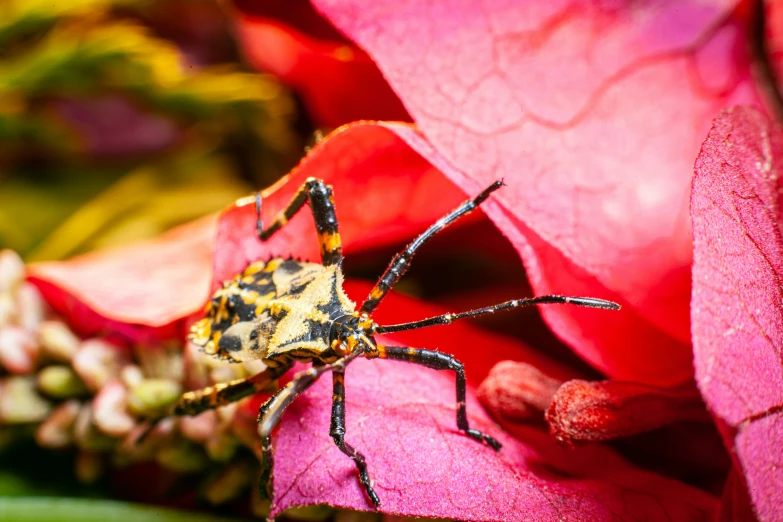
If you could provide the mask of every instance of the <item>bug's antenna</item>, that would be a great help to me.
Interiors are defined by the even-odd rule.
[[[612,310],[619,310],[622,306],[610,301],[586,297],[572,297],[556,295],[547,295],[526,299],[514,300],[491,306],[459,313],[449,313],[417,321],[384,326],[378,326],[373,329],[372,334],[380,334],[397,332],[422,328],[430,326],[448,324],[456,320],[489,314],[500,311],[540,304],[568,304],[585,307]]]

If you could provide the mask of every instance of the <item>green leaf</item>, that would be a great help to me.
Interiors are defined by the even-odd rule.
[[[236,522],[239,520],[199,513],[174,510],[165,508],[121,502],[91,499],[79,499],[48,497],[22,497],[20,498],[0,498],[0,519],[18,522],[192,522]]]

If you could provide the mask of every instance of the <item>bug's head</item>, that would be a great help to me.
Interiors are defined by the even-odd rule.
[[[343,356],[354,352],[358,350],[365,352],[371,352],[377,350],[375,344],[370,338],[370,332],[375,325],[367,314],[353,313],[355,314],[334,322],[331,334],[331,347],[338,355]]]

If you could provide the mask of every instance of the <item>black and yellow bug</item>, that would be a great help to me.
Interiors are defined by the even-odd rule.
[[[294,361],[312,362],[312,367],[298,374],[260,407],[257,427],[262,441],[266,474],[263,481],[271,498],[272,482],[271,470],[273,456],[270,435],[288,405],[322,375],[331,371],[333,378],[333,396],[330,434],[341,451],[355,462],[362,486],[376,508],[381,504],[369,476],[364,456],[345,441],[345,402],[344,373],[349,362],[357,357],[404,360],[438,370],[450,370],[456,373],[456,426],[468,436],[499,451],[501,444],[490,436],[470,428],[466,412],[466,381],[463,365],[451,355],[430,350],[378,344],[375,335],[450,323],[456,320],[529,305],[557,303],[618,310],[620,305],[600,299],[551,295],[522,299],[460,313],[450,313],[409,323],[381,326],[373,321],[371,315],[387,293],[406,272],[416,251],[441,230],[476,208],[504,183],[496,181],[473,199],[468,200],[426,230],[395,257],[358,310],[343,291],[342,252],[331,187],[310,177],[268,228],[263,228],[260,216],[261,196],[256,194],[257,234],[261,241],[268,239],[309,201],[315,221],[321,253],[321,264],[278,258],[254,262],[215,293],[206,308],[206,317],[194,324],[189,338],[208,353],[231,361],[260,360],[268,366],[265,371],[247,378],[184,394],[171,412],[175,415],[193,415],[240,399],[268,387],[270,383],[290,369]]]

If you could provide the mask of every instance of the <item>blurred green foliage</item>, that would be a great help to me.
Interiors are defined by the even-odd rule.
[[[0,0],[0,246],[17,250],[28,260],[59,259],[84,251],[153,236],[173,226],[217,210],[250,191],[274,182],[294,164],[302,149],[302,141],[292,128],[296,108],[290,96],[272,77],[244,70],[232,41],[229,25],[215,0]]]

